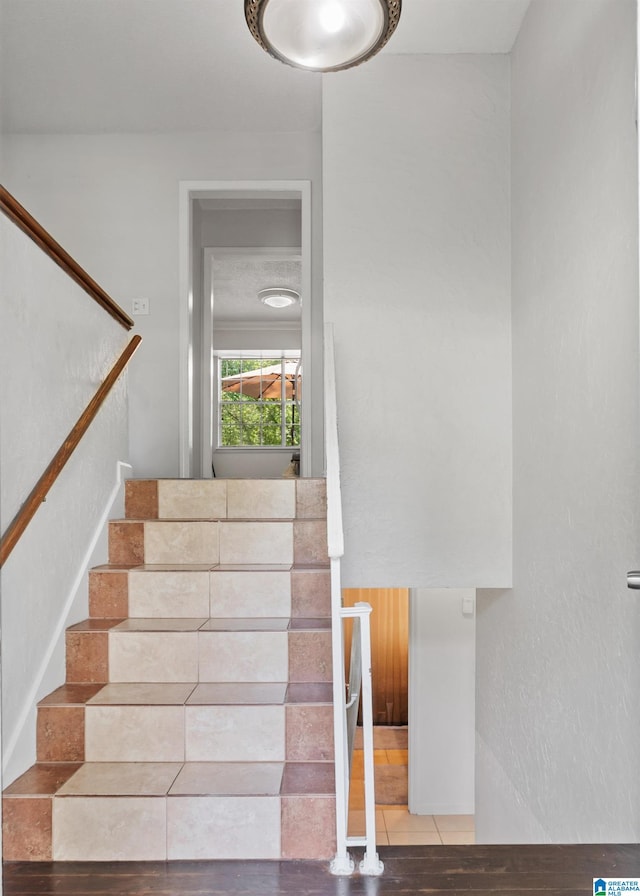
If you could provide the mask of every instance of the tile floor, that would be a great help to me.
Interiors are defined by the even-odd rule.
[[[378,845],[467,845],[475,843],[474,817],[470,815],[423,816],[410,814],[406,802],[406,770],[408,762],[407,729],[387,729],[375,728],[374,733],[374,760],[378,777],[376,784],[376,824]],[[357,736],[352,768],[348,833],[353,836],[363,835],[365,830],[363,781],[363,753]],[[395,772],[394,776],[385,778],[385,771]],[[393,802],[380,802],[380,798],[393,799]]]

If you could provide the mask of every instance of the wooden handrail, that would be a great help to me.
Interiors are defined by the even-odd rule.
[[[131,330],[135,323],[112,298],[105,292],[73,258],[1,184],[0,186],[0,210],[11,220],[29,237],[85,291],[127,330]]]
[[[142,340],[139,335],[135,335],[128,344],[62,444],[15,517],[0,540],[0,567],[3,565],[53,485],[101,407],[107,396]]]

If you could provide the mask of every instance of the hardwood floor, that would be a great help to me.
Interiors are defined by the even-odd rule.
[[[5,863],[4,868],[4,896],[142,896],[301,896],[336,896],[428,893],[432,896],[442,893],[463,893],[467,896],[538,894],[542,896],[584,896],[592,893],[592,878],[597,877],[640,877],[640,845],[547,845],[541,846],[425,846],[380,847],[380,856],[386,865],[382,878],[363,877],[337,878],[330,874],[326,863],[303,861],[246,861],[115,863]]]

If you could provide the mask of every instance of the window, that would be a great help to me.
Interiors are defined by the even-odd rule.
[[[219,359],[218,365],[219,427],[219,447],[298,447],[300,443],[300,408],[302,385],[302,370],[299,356],[291,353],[286,357],[266,359],[262,358],[232,357]]]

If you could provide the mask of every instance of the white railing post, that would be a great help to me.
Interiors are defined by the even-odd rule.
[[[380,860],[376,850],[376,835],[373,724],[372,701],[371,645],[370,640],[370,617],[372,610],[371,604],[358,602],[355,607],[362,610],[360,618],[360,630],[362,665],[362,695],[364,770],[366,847],[363,859],[359,866],[360,873],[370,875],[380,875],[385,867]]]
[[[376,851],[376,832],[374,762],[372,693],[370,634],[370,615],[372,611],[371,605],[365,602],[358,602],[352,607],[342,607],[341,612],[342,620],[350,617],[359,622],[359,626],[354,626],[354,633],[359,630],[361,660],[361,671],[362,687],[361,698],[363,730],[365,812],[365,836],[347,836],[347,846],[365,846],[364,858],[359,865],[360,873],[368,875],[380,875],[385,868]]]

